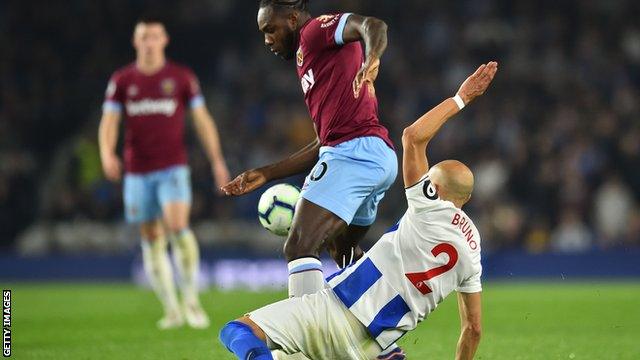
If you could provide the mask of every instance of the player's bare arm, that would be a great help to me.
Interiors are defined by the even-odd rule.
[[[120,181],[122,172],[122,164],[116,152],[116,148],[121,117],[120,112],[109,111],[105,111],[102,116],[99,128],[99,143],[102,166],[106,178],[111,181]]]
[[[472,359],[477,349],[481,336],[482,329],[481,326],[481,293],[464,293],[460,292],[458,295],[458,303],[461,326],[461,334],[457,345],[456,360],[463,360]]]
[[[279,162],[259,168],[246,171],[238,176],[232,181],[221,188],[226,195],[242,195],[250,192],[260,187],[269,181],[283,178],[303,172],[308,171],[314,166],[318,159],[318,154],[320,146],[320,142],[318,138],[300,150],[289,157]]]
[[[195,107],[192,111],[192,115],[196,132],[201,142],[212,165],[212,172],[218,189],[229,181],[229,172],[223,154],[218,130],[215,121],[205,105]]]
[[[373,84],[377,77],[380,63],[380,59],[387,46],[387,26],[385,22],[379,19],[355,14],[352,14],[347,21],[343,33],[343,38],[345,43],[364,40],[366,57],[363,65],[353,82],[354,96],[358,97],[363,84],[367,83],[371,92],[374,91]]]
[[[490,62],[481,66],[465,80],[456,94],[457,98],[448,98],[425,114],[403,131],[402,141],[403,145],[403,175],[405,187],[411,186],[418,182],[429,169],[426,148],[429,142],[445,122],[460,111],[462,106],[466,105],[486,91],[497,71],[498,62]],[[460,100],[464,104],[457,104]]]

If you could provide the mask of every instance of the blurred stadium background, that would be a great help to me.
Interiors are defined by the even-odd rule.
[[[403,127],[455,90],[462,79],[481,62],[497,59],[502,69],[487,95],[444,129],[429,149],[434,161],[452,157],[470,164],[476,175],[477,186],[468,210],[483,236],[484,268],[486,281],[507,279],[527,284],[532,278],[559,281],[626,280],[634,290],[620,299],[625,302],[640,300],[640,151],[640,3],[636,1],[529,1],[483,0],[451,1],[311,0],[312,14],[341,10],[382,17],[390,26],[389,44],[377,83],[381,117],[399,147]],[[0,229],[0,281],[20,288],[25,280],[112,280],[143,283],[137,230],[124,224],[120,188],[102,177],[96,133],[104,94],[110,72],[134,59],[130,38],[136,18],[151,9],[164,15],[171,40],[168,57],[191,66],[200,78],[208,105],[218,124],[232,174],[279,159],[305,145],[314,134],[293,67],[267,52],[255,24],[256,1],[216,0],[162,1],[123,0],[93,1],[72,0],[59,7],[41,0],[25,2],[0,1]],[[193,227],[203,247],[203,285],[228,290],[240,287],[264,292],[283,289],[287,271],[281,259],[282,240],[264,232],[257,221],[256,206],[260,192],[239,198],[224,198],[215,194],[208,163],[192,131],[188,139],[194,192]],[[382,203],[376,227],[369,233],[371,243],[405,211],[402,188],[398,181]],[[221,312],[229,319],[240,311]],[[639,335],[637,325],[626,334]],[[301,184],[302,176],[288,181]]]

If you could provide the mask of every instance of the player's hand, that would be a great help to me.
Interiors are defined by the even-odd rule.
[[[102,157],[102,165],[104,174],[107,179],[114,182],[118,182],[121,180],[122,172],[122,165],[120,160],[117,155],[113,154],[109,154]]]
[[[357,74],[353,82],[354,97],[358,99],[362,86],[366,84],[368,88],[370,95],[375,95],[374,83],[378,75],[380,63],[380,59],[374,59],[374,60],[365,62]]]
[[[482,64],[477,70],[464,81],[457,93],[466,104],[467,104],[477,97],[484,93],[492,81],[498,69],[498,62],[493,61],[486,64]]]
[[[238,176],[232,181],[225,185],[220,188],[227,195],[233,195],[237,196],[245,194],[250,192],[258,188],[263,185],[267,182],[267,178],[264,173],[259,169],[252,169],[254,170],[249,170],[243,173]]]
[[[212,173],[216,184],[216,188],[222,193],[223,192],[222,187],[230,181],[230,175],[226,163],[220,161],[215,163],[212,167]]]

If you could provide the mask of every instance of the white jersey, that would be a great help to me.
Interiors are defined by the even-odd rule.
[[[425,176],[421,181],[406,190],[408,209],[399,222],[391,228],[380,239],[359,261],[329,278],[329,285],[344,304],[367,328],[370,334],[384,350],[408,331],[413,329],[448,295],[454,291],[473,293],[481,291],[480,236],[474,224],[462,210],[455,207],[453,203],[440,199],[429,179]]]

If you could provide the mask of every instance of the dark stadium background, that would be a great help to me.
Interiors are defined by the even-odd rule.
[[[311,1],[312,14],[341,9],[380,17],[389,24],[389,43],[377,83],[381,117],[399,148],[402,128],[456,89],[458,85],[480,62],[499,60],[501,69],[488,93],[445,128],[429,148],[432,162],[452,157],[470,164],[476,175],[476,191],[467,209],[482,233],[487,277],[521,277],[640,276],[637,259],[640,249],[640,3],[633,1],[356,1]],[[98,155],[97,132],[105,86],[112,71],[134,59],[130,42],[132,27],[139,16],[150,13],[164,18],[171,37],[169,57],[192,67],[201,80],[206,99],[222,133],[224,150],[232,173],[274,161],[302,147],[313,133],[293,67],[268,53],[255,25],[256,1],[223,0],[161,1],[73,1],[61,3],[1,1],[0,15],[0,262],[7,264],[0,277],[14,280],[82,277],[129,278],[139,249],[136,231],[123,223],[120,187],[103,179]],[[214,193],[208,164],[192,132],[188,139],[194,191],[193,223],[210,265],[224,258],[280,258],[281,241],[260,228],[256,216],[257,193],[240,198],[223,198]],[[370,242],[384,230],[405,211],[401,186],[398,181],[383,202]],[[289,180],[299,184],[302,177]]]
[[[251,310],[286,297],[287,269],[281,254],[283,241],[260,227],[255,210],[260,192],[236,199],[215,195],[208,163],[191,130],[188,139],[194,196],[192,226],[202,246],[202,302],[212,321],[209,330],[178,329],[161,332],[153,325],[161,315],[161,306],[146,286],[136,228],[124,224],[120,187],[103,180],[96,137],[103,97],[111,72],[135,59],[130,40],[135,21],[144,14],[163,17],[171,37],[168,56],[193,68],[200,79],[208,105],[218,124],[227,161],[233,174],[280,159],[304,145],[314,135],[293,64],[284,63],[266,50],[255,22],[257,0],[192,0],[170,1],[112,0],[27,1],[1,0],[0,5],[0,286],[11,291],[13,356],[19,359],[228,359],[234,357],[214,338],[224,323]],[[382,119],[400,150],[401,129],[447,96],[453,95],[461,81],[481,63],[497,59],[500,71],[487,93],[447,124],[429,148],[431,163],[451,157],[469,164],[476,176],[476,189],[467,209],[483,236],[483,335],[477,359],[640,359],[640,313],[637,308],[640,297],[640,19],[640,2],[629,0],[518,0],[309,0],[313,15],[342,10],[381,17],[389,24],[389,44],[376,85]],[[399,342],[412,360],[452,358],[460,329],[454,296],[449,296],[427,320]],[[368,246],[401,216],[405,208],[400,178],[383,201],[375,227],[369,232]],[[336,268],[325,259],[326,276]],[[299,185],[303,177],[286,180]]]

